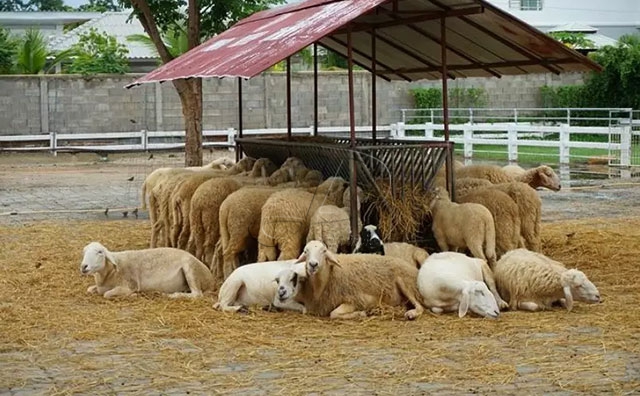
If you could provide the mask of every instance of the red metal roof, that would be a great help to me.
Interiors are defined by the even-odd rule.
[[[494,76],[535,73],[599,70],[599,66],[587,58],[483,0],[309,0],[263,11],[241,20],[229,29],[132,83],[127,87],[144,83],[195,77],[235,77],[250,78],[315,42],[346,56],[347,27],[352,33],[354,62],[368,70],[371,66],[373,29],[375,29],[377,75],[386,79],[403,79],[409,81],[424,79],[440,79],[441,59],[441,18],[446,17],[447,62],[449,77]]]

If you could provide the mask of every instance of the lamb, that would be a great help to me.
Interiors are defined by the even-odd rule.
[[[307,237],[307,242],[314,240],[319,240],[325,243],[331,252],[338,253],[339,248],[350,247],[351,239],[350,207],[350,189],[346,188],[343,194],[343,202],[345,206],[341,208],[334,205],[323,205],[319,207],[311,217]],[[363,191],[358,187],[357,201],[358,222],[357,229],[361,229],[362,223],[360,211]]]
[[[514,179],[518,178],[524,175],[526,171],[526,170],[521,167],[518,165],[507,165],[502,167],[502,168],[508,175]]]
[[[291,287],[280,288],[290,277],[281,275],[278,279],[278,296],[283,301],[290,299],[302,303],[310,314],[332,318],[348,319],[366,316],[366,311],[374,308],[381,304],[392,306],[404,306],[408,301],[414,308],[405,312],[405,318],[409,320],[417,319],[425,310],[421,303],[416,282],[418,270],[397,258],[368,254],[333,255],[321,241],[312,241],[307,243],[297,262],[306,263],[301,275],[303,280],[297,293],[286,293]],[[287,271],[296,271],[294,268]]]
[[[92,242],[84,247],[83,258],[80,268],[82,275],[94,275],[96,284],[88,288],[87,292],[101,295],[107,298],[122,296],[131,296],[138,292],[150,292],[155,291],[168,294],[172,298],[187,297],[191,298],[200,297],[213,287],[213,280],[210,272],[204,264],[187,252],[173,248],[160,248],[112,252],[98,242]]]
[[[510,309],[514,310],[537,311],[551,308],[553,303],[559,301],[568,311],[572,310],[574,300],[592,304],[601,302],[599,291],[583,272],[576,269],[568,269],[561,263],[542,254],[524,249],[516,249],[505,254],[496,264],[494,270],[495,278],[500,294],[508,300]]]
[[[433,254],[426,260],[419,271],[417,280],[418,288],[423,298],[424,305],[434,313],[452,312],[458,310],[458,317],[464,317],[469,310],[483,317],[498,318],[500,308],[506,308],[507,304],[501,298],[496,287],[492,272],[484,260],[477,258],[472,258],[458,252],[443,252]]]
[[[502,168],[495,165],[470,165],[459,169],[455,173],[456,179],[461,178],[481,178],[489,180],[493,184],[505,183],[515,181],[519,181],[528,184],[535,189],[542,187],[547,188],[553,191],[559,191],[561,188],[560,179],[550,166],[543,165],[527,170],[521,175],[517,177],[513,177]]]
[[[270,187],[258,187],[250,186],[238,190],[230,194],[222,203],[219,210],[219,228],[222,253],[222,261],[214,264],[217,269],[219,276],[226,278],[240,265],[239,256],[245,250],[252,239],[257,242],[260,229],[262,208],[268,198],[282,189]]]
[[[265,261],[284,260],[298,257],[309,230],[309,220],[319,206],[327,204],[342,206],[342,195],[348,184],[345,180],[339,177],[334,177],[328,179],[316,188],[315,193],[308,192],[295,189],[287,189],[276,193],[269,197],[262,209],[260,231],[258,239],[259,244],[258,261]]]
[[[194,193],[190,201],[189,222],[191,231],[187,245],[187,250],[193,254],[203,262],[212,267],[214,247],[219,237],[219,209],[226,198],[234,192],[240,189],[243,185],[238,181],[231,178],[216,178],[207,181],[201,184]]]
[[[521,247],[524,243],[520,235],[521,221],[517,204],[504,192],[485,187],[466,191],[462,194],[456,194],[456,203],[477,203],[482,205],[487,208],[492,215],[494,221],[495,237],[495,251],[497,259],[508,251]],[[492,260],[489,264],[493,265]]]
[[[238,312],[244,308],[257,305],[262,306],[270,306],[276,298],[278,287],[275,281],[283,270],[291,268],[297,260],[293,260],[267,262],[248,264],[235,269],[222,285],[219,292],[218,301],[214,304],[214,308],[227,312]],[[287,302],[279,303],[278,307],[294,310],[306,313],[304,305],[291,300]],[[293,292],[296,293],[300,285],[296,272],[289,282],[293,287]]]
[[[403,242],[391,242],[383,243],[377,232],[377,227],[373,225],[366,225],[361,231],[354,253],[370,253],[399,258],[405,261],[409,264],[419,269],[428,256],[428,252],[421,248],[411,244]]]
[[[488,261],[490,265],[494,265],[496,258],[496,229],[492,213],[482,204],[469,202],[460,204],[450,201],[448,195],[441,189],[436,189],[434,198],[431,203],[432,225],[432,230],[439,247],[443,251],[463,249],[468,248],[473,256]]]

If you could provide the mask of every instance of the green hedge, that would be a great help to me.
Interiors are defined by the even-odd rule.
[[[486,107],[488,101],[486,91],[482,88],[450,88],[448,97],[450,108],[462,108],[462,109]],[[415,102],[415,108],[420,109],[437,109],[442,108],[442,90],[438,88],[415,88],[410,90]],[[468,111],[452,111],[450,114],[451,118],[450,123],[461,123],[468,122]],[[429,117],[431,112],[426,111],[422,112],[418,112],[416,118],[408,120],[409,123],[420,123],[425,122],[425,117]],[[441,122],[441,112],[435,114],[436,122]]]

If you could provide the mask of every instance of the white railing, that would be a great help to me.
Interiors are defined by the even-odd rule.
[[[64,151],[151,151],[184,148],[185,131],[150,131],[142,130],[133,132],[114,132],[71,134],[62,134],[54,132],[38,135],[12,135],[0,136],[0,151],[49,151],[54,154]],[[238,134],[237,130],[233,128],[221,130],[203,130],[203,138],[221,138],[217,141],[203,141],[203,147],[235,147],[235,139]],[[268,129],[243,129],[243,136],[256,136],[286,134],[287,128],[272,128]],[[319,127],[318,132],[323,135],[348,136],[350,131],[349,127],[339,126],[341,127]],[[311,126],[307,127],[292,128],[292,135],[313,135],[315,129]],[[370,135],[371,126],[356,126],[356,133]],[[380,126],[375,129],[383,134],[389,135],[391,126]],[[153,140],[171,139],[172,138],[182,139],[180,142],[153,142]],[[21,145],[16,147],[7,146],[7,144],[13,145],[17,143]],[[86,144],[76,144],[80,142],[86,142]],[[129,143],[134,140],[137,143]]]

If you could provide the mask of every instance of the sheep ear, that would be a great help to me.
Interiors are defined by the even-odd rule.
[[[470,301],[470,297],[468,288],[465,287],[462,292],[462,296],[461,300],[459,304],[458,315],[460,318],[464,317],[467,313]]]
[[[572,312],[571,311],[573,307],[573,299],[570,286],[568,285],[567,285],[563,287],[563,291],[565,296],[565,306],[568,312]]]
[[[298,263],[305,262],[307,258],[305,252],[303,252],[298,258],[296,262],[294,263]]]
[[[341,267],[341,266],[338,259],[337,258],[331,251],[327,250],[326,252],[326,256],[327,260],[331,262],[335,265],[339,267]]]

